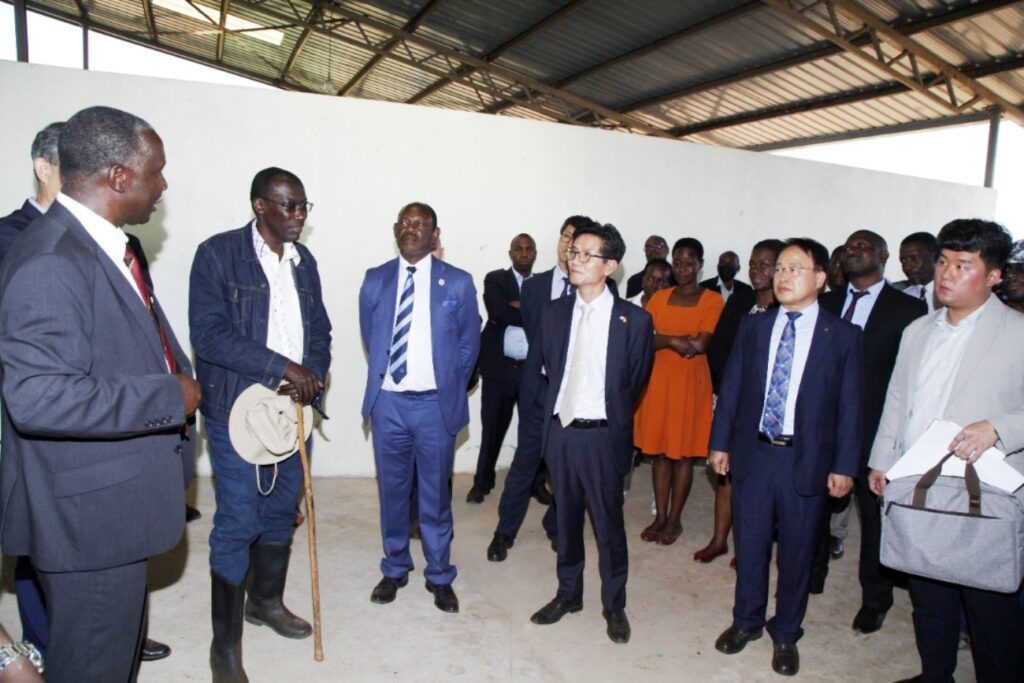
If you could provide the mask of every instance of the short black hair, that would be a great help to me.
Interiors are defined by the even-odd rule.
[[[997,222],[974,218],[972,219],[956,219],[943,226],[937,237],[937,248],[963,252],[978,252],[982,260],[990,270],[1003,268],[1012,249],[1012,237],[1005,227]]]
[[[648,261],[642,271],[645,277],[650,267],[659,266],[666,268],[668,270],[670,278],[672,277],[672,268],[670,263],[666,259],[660,258],[655,258]]]
[[[515,243],[521,238],[526,238],[536,245],[536,243],[533,237],[527,233],[523,232],[524,233],[520,233],[513,237],[510,243],[510,249],[514,247]]]
[[[414,208],[419,209],[429,214],[431,218],[433,228],[438,228],[437,215],[431,206],[422,202],[411,202],[401,208],[398,214],[398,220],[400,220],[402,215],[409,209]]]
[[[794,247],[798,248],[811,257],[816,270],[827,271],[830,261],[830,255],[828,249],[819,242],[811,238],[803,237],[788,238],[784,244],[784,248]]]
[[[884,251],[888,251],[888,247],[887,242],[883,236],[869,229],[858,229],[850,234],[850,238],[854,235],[859,234],[867,236],[878,250]]]
[[[575,231],[577,231],[583,228],[593,226],[598,224],[588,216],[580,215],[573,215],[563,221],[559,228],[560,235],[566,225],[572,225]]]
[[[304,188],[302,181],[292,172],[276,167],[269,167],[261,170],[254,176],[251,184],[250,195],[250,201],[254,200],[258,198],[264,198],[270,186],[276,179],[281,178],[298,185]]]
[[[104,106],[95,106],[78,111],[65,123],[59,135],[58,150],[62,178],[65,184],[71,186],[80,180],[111,168],[114,164],[129,165],[137,160],[143,149],[143,133],[153,129],[146,121],[130,113]]]
[[[574,242],[580,235],[591,234],[602,240],[601,256],[607,259],[614,260],[620,263],[625,254],[626,246],[617,228],[611,224],[600,224],[592,221],[590,224],[576,229],[573,238]]]
[[[907,236],[901,241],[901,245],[914,244],[918,244],[922,246],[934,257],[938,252],[937,241],[936,236],[928,232],[921,231],[913,233]]]
[[[671,255],[672,253],[673,258],[678,251],[683,248],[690,248],[696,252],[699,260],[703,263],[704,257],[704,249],[702,243],[695,238],[689,237],[684,237],[676,241],[672,248]]]
[[[766,249],[772,251],[776,259],[785,247],[785,243],[781,240],[773,238],[765,239],[758,242],[754,245],[751,251]]]
[[[59,156],[58,145],[61,130],[64,126],[64,121],[51,123],[36,134],[31,146],[31,159],[42,158],[53,166],[59,164]]]

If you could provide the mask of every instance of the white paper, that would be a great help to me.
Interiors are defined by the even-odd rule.
[[[949,452],[948,447],[957,433],[963,428],[952,421],[934,420],[927,430],[885,474],[889,480],[923,474],[934,466]],[[1005,454],[995,448],[988,448],[974,464],[980,480],[985,483],[1011,493],[1024,484],[1024,474],[1005,462]],[[965,472],[966,462],[954,456],[945,462],[941,471],[941,475],[963,477]]]

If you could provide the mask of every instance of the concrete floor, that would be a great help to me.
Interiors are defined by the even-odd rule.
[[[596,548],[588,531],[585,609],[552,626],[534,626],[528,617],[556,593],[555,557],[540,527],[541,508],[535,502],[505,563],[488,563],[485,552],[496,523],[499,488],[479,506],[463,501],[472,481],[469,475],[455,476],[453,560],[460,570],[455,586],[463,610],[455,616],[438,612],[422,583],[422,554],[414,547],[417,569],[394,603],[383,606],[370,603],[368,594],[379,579],[380,543],[376,484],[368,479],[318,479],[315,483],[324,662],[313,660],[313,639],[294,641],[281,638],[268,629],[246,625],[243,660],[252,683],[360,681],[779,681],[770,668],[771,642],[767,636],[737,655],[725,656],[714,650],[714,638],[730,624],[735,576],[725,556],[708,565],[695,564],[691,555],[709,540],[713,495],[703,476],[698,476],[683,518],[685,533],[674,546],[661,547],[638,540],[640,532],[650,521],[650,467],[638,469],[625,505],[631,565],[627,611],[632,625],[632,641],[624,646],[609,642],[601,614]],[[857,568],[858,524],[854,518],[845,557],[833,563],[825,594],[811,597],[801,646],[801,678],[812,681],[893,681],[919,672],[906,591],[900,590],[882,631],[866,636],[851,631],[850,624],[859,604]],[[204,517],[188,525],[186,537],[175,550],[151,562],[150,635],[173,646],[171,658],[142,665],[141,683],[209,681],[208,652],[210,637],[207,541],[214,509],[212,481],[198,480],[196,502]],[[307,526],[297,532],[286,600],[294,612],[311,619]],[[8,574],[0,601],[0,619],[16,636],[18,619]],[[957,681],[974,681],[968,652],[962,652]]]

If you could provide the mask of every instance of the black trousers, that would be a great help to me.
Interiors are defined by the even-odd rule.
[[[916,641],[921,660],[924,683],[949,683],[952,679],[957,660],[961,613],[966,615],[976,675],[978,683],[1019,683],[1024,680],[1024,615],[1022,611],[1020,590],[1013,594],[997,593],[911,576],[910,593],[913,605],[913,618]]]
[[[557,504],[557,572],[559,583],[557,595],[567,600],[582,597],[585,553],[583,536],[588,503],[598,544],[602,606],[610,612],[622,610],[626,603],[626,585],[628,574],[628,551],[624,526],[622,473],[616,469],[616,460],[623,457],[613,451],[607,428],[585,429],[563,428],[558,420],[551,417],[545,454]]]
[[[94,571],[50,573],[36,569],[45,594],[50,621],[50,632],[45,664],[46,683],[125,683],[136,680],[144,630],[146,595],[147,560],[127,565]]]
[[[495,468],[503,442],[508,430],[516,404],[519,387],[519,367],[511,364],[505,367],[504,378],[483,378],[481,392],[481,443],[474,480],[474,487],[484,492],[490,492],[495,484]]]

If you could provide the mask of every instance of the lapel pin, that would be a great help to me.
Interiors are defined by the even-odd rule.
[[[444,278],[439,278],[438,280],[438,284],[439,286],[443,286],[445,285],[445,281]]]
[[[619,318],[620,321],[624,324],[628,322],[627,317],[623,315],[620,315]]]

